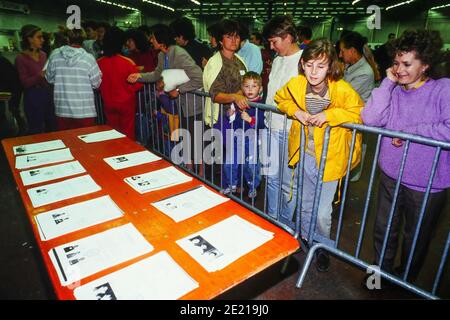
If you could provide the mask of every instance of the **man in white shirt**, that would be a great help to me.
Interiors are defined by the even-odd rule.
[[[271,166],[277,165],[277,168],[271,167],[268,171],[268,184],[267,188],[268,198],[268,213],[273,217],[280,216],[292,221],[296,205],[297,184],[295,179],[291,190],[291,182],[293,178],[293,170],[288,165],[288,136],[290,129],[292,120],[284,118],[286,116],[273,112],[265,111],[265,123],[267,127],[267,137],[271,137],[270,141],[267,139],[267,147],[272,160]],[[274,99],[276,92],[280,89],[293,77],[298,76],[298,66],[302,52],[297,43],[297,36],[296,27],[291,17],[287,16],[277,16],[270,20],[265,26],[263,32],[264,36],[268,41],[272,50],[276,51],[277,55],[273,62],[271,71],[269,76],[268,91],[266,100],[266,104],[276,106]],[[281,196],[280,193],[280,184],[281,186]],[[282,198],[279,202],[280,195]]]

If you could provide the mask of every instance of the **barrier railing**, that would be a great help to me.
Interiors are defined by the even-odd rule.
[[[375,270],[376,274],[420,296],[431,299],[438,299],[437,292],[443,276],[450,244],[450,231],[444,244],[439,264],[431,289],[420,288],[408,280],[411,266],[424,218],[427,203],[442,150],[450,150],[450,143],[384,129],[355,124],[345,124],[341,126],[352,132],[352,137],[346,175],[343,179],[341,202],[339,207],[335,233],[329,239],[316,231],[317,221],[330,135],[334,129],[330,127],[326,129],[315,189],[313,202],[311,223],[307,232],[301,230],[302,220],[301,212],[303,188],[306,135],[302,124],[300,132],[301,136],[299,162],[295,168],[287,168],[282,164],[287,163],[286,140],[282,139],[281,144],[274,145],[272,129],[261,130],[251,137],[257,147],[257,158],[263,161],[262,172],[274,162],[281,166],[274,170],[279,182],[277,199],[273,199],[268,190],[268,180],[271,174],[262,174],[260,189],[264,189],[264,196],[244,197],[244,166],[246,158],[240,166],[240,187],[236,195],[231,193],[229,197],[290,233],[300,241],[302,249],[308,253],[296,285],[301,288],[317,249],[323,249],[342,259],[371,271],[375,266],[361,258],[362,246],[366,230],[381,143],[383,137],[398,138],[406,141],[402,157],[400,170],[396,184],[380,258],[375,264],[381,267],[387,247],[407,156],[411,143],[426,145],[435,148],[435,155],[428,183],[422,204],[404,274],[400,276],[387,272],[383,268]],[[210,142],[207,148],[220,142],[232,140],[231,145],[234,149],[236,119],[231,126],[232,134],[227,136],[226,130],[230,125],[222,119],[228,119],[223,104],[219,108],[218,120],[213,126],[207,126],[204,121],[205,109],[205,99],[210,95],[201,91],[190,92],[170,101],[172,112],[164,112],[154,84],[146,84],[138,94],[138,103],[136,111],[137,140],[154,152],[173,162],[205,183],[224,192],[224,159],[223,143],[219,145],[219,149],[209,148],[213,151],[208,159],[205,155],[205,142]],[[371,168],[355,251],[352,253],[340,246],[343,235],[343,225],[349,186],[351,160],[355,148],[356,138],[359,133],[377,135],[377,142]],[[283,189],[284,170],[289,170],[288,174],[293,176],[289,192],[294,193],[293,200],[296,204],[292,217],[286,217],[281,214],[284,198],[289,190]],[[274,106],[257,103],[248,103],[252,107],[264,111],[269,124],[274,113],[281,114]],[[191,156],[181,160],[176,157],[179,145],[184,146],[183,150],[192,150]],[[284,124],[281,133],[285,136],[289,130],[288,119],[283,113]],[[243,130],[237,133],[242,136],[245,142],[240,144],[242,156],[245,152],[246,136]],[[275,214],[268,211],[268,201],[277,202]],[[200,103],[201,107],[200,116],[195,114],[195,108]],[[198,141],[201,142],[201,156],[194,158],[198,153]],[[98,102],[99,114],[103,115],[100,98]],[[186,132],[193,133],[195,140],[190,139]],[[184,133],[173,129],[187,129]],[[256,123],[260,120],[256,111]],[[198,160],[191,163],[185,159]],[[282,151],[273,157],[277,150]],[[216,118],[213,110],[212,119]],[[256,172],[252,177],[255,182]]]

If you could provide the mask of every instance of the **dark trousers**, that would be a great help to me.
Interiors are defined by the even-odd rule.
[[[381,269],[394,274],[394,264],[399,240],[399,236],[402,220],[404,220],[403,237],[400,267],[396,271],[402,277],[406,267],[418,222],[421,208],[425,193],[423,192],[415,191],[404,186],[400,185],[396,208],[393,218],[391,228]],[[423,265],[432,236],[440,215],[445,205],[446,199],[446,190],[435,193],[430,193],[425,211],[408,278],[409,281],[414,281]],[[378,191],[378,205],[374,231],[374,240],[376,264],[379,264],[382,249],[395,189],[396,181],[381,172],[380,181]]]
[[[56,120],[53,99],[50,89],[46,88],[30,88],[24,91],[24,109],[28,124],[28,134],[34,134],[48,132],[56,130]]]

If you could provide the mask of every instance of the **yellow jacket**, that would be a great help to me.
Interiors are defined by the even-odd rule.
[[[356,91],[345,80],[333,81],[328,80],[328,84],[331,101],[330,105],[324,111],[326,115],[327,122],[320,128],[315,126],[314,133],[314,142],[316,153],[317,166],[319,167],[326,126],[328,125],[333,127],[330,132],[330,137],[323,181],[327,182],[341,179],[346,173],[347,165],[350,151],[352,131],[338,126],[344,123],[362,123],[360,113],[363,107],[364,103]],[[294,116],[295,112],[300,109],[306,112],[306,105],[305,100],[307,84],[307,79],[302,74],[300,76],[293,78],[282,88],[276,94],[275,99],[278,109],[293,119],[288,141],[289,165],[293,166],[298,163],[300,154],[300,142],[301,124]],[[355,146],[351,164],[352,169],[359,163],[361,156],[361,148],[362,138],[361,133],[357,134]],[[305,135],[308,136],[308,128],[305,126]]]

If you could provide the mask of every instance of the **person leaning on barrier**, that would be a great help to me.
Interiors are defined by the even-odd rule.
[[[374,90],[361,114],[364,124],[388,129],[448,142],[450,141],[450,78],[433,79],[435,68],[440,59],[443,42],[437,31],[417,30],[419,31],[405,31],[402,36],[394,41],[391,55],[394,60],[393,66],[386,70],[387,76],[378,88]],[[412,244],[432,166],[437,148],[416,143],[410,143],[397,200],[397,204],[382,265],[382,269],[390,273],[396,272],[403,276]],[[384,137],[381,143],[379,162],[381,176],[378,191],[378,205],[374,232],[375,262],[379,264],[393,198],[394,191],[398,178],[405,142],[398,138]],[[450,186],[450,151],[442,150],[420,230],[410,271],[411,282],[416,278],[424,262],[433,231],[446,202],[446,191]],[[402,220],[406,221],[403,231],[403,241],[400,267],[395,270],[394,266]]]
[[[177,113],[175,104],[167,99],[176,99],[182,94],[202,88],[202,70],[195,62],[186,50],[176,44],[173,32],[169,26],[162,24],[158,24],[152,27],[153,33],[151,37],[151,41],[155,49],[160,50],[158,57],[158,64],[155,70],[149,73],[133,73],[128,78],[129,83],[144,82],[157,82],[156,86],[158,91],[164,90],[164,80],[161,75],[164,69],[180,69],[184,71],[189,79],[189,81],[166,93],[167,100],[162,103],[171,108],[165,112],[179,114]],[[195,98],[195,94],[188,94],[186,98],[179,99],[182,114],[188,121],[188,128],[183,127],[187,121],[181,121],[183,128],[189,130],[191,137],[190,145],[191,147],[191,152],[190,156],[191,162],[194,158],[194,143],[195,145],[194,125],[195,121],[201,121],[202,107],[201,98]],[[186,163],[189,169],[192,169],[193,163]]]
[[[331,226],[332,221],[331,216],[333,209],[332,204],[339,181],[346,175],[348,160],[350,156],[352,169],[359,163],[361,155],[361,135],[357,134],[353,155],[349,155],[352,137],[351,130],[339,126],[345,123],[361,123],[360,112],[363,106],[363,102],[357,92],[346,82],[342,78],[342,73],[334,46],[329,40],[323,38],[312,41],[302,53],[300,75],[292,79],[276,93],[275,100],[279,110],[294,119],[289,134],[289,166],[301,165],[304,171],[303,186],[303,192],[301,196],[301,237],[311,242],[311,237],[317,231],[323,237],[330,238]],[[311,230],[313,205],[322,149],[324,142],[325,131],[329,125],[331,128],[320,200],[317,215],[316,230]],[[318,249],[316,257],[318,271],[323,272],[328,270],[329,264],[329,258],[327,252]],[[300,156],[301,130],[305,130],[305,153],[304,164],[299,164]]]

